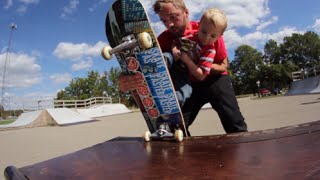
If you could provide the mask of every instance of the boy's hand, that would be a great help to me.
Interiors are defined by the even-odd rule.
[[[173,48],[172,51],[173,57],[175,61],[179,61],[181,57],[181,53],[180,50],[176,49],[178,48]]]

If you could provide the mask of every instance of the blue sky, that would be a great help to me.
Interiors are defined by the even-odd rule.
[[[0,86],[1,88],[7,49],[9,40],[11,23],[17,24],[17,28],[14,32],[7,62],[4,98],[5,106],[9,109],[20,108],[36,102],[41,99],[53,99],[58,91],[65,88],[73,78],[84,77],[89,70],[94,70],[101,72],[118,65],[114,59],[108,62],[104,61],[100,55],[101,48],[108,43],[104,29],[105,15],[113,0],[61,0],[57,1],[41,0],[2,0],[0,6]],[[308,30],[320,33],[320,0],[209,0],[203,1],[185,0],[190,12],[190,19],[198,20],[201,14],[206,8],[212,7],[221,8],[228,16],[228,28],[224,35],[230,59],[233,59],[234,51],[240,44],[248,44],[260,50],[268,39],[273,39],[280,43],[285,36],[289,36],[293,33],[303,33]],[[149,13],[155,32],[159,34],[165,28],[153,12],[151,8],[154,0],[142,0]]]

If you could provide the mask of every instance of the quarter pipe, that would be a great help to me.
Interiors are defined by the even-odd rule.
[[[312,77],[311,77],[304,79],[292,82],[288,91],[286,94],[287,95],[296,95],[303,94],[316,93],[320,93],[320,75]]]

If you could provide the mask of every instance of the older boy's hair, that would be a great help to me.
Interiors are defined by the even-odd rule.
[[[156,0],[156,1],[153,6],[154,11],[157,15],[162,9],[162,5],[166,3],[171,3],[178,9],[185,10],[186,8],[184,1],[185,0]]]
[[[227,26],[227,18],[223,11],[220,10],[215,8],[211,8],[211,9],[206,10],[202,16],[200,22],[204,19],[211,21],[215,27],[220,27],[222,30],[221,35],[226,30]]]

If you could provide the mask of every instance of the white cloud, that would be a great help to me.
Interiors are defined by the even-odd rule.
[[[62,11],[63,11],[60,16],[61,18],[66,19],[68,16],[73,14],[77,9],[78,3],[79,5],[79,0],[69,0],[69,4],[68,5],[63,7]]]
[[[94,63],[95,62],[91,59],[94,57],[100,57],[101,55],[101,49],[108,44],[101,41],[98,41],[95,45],[89,45],[85,43],[76,44],[72,43],[64,42],[59,43],[53,53],[54,55],[60,59],[65,59],[70,61],[73,62],[71,69],[73,71],[78,71],[92,68]]]
[[[37,4],[41,1],[39,0],[18,0],[21,2],[28,5],[29,4]]]
[[[54,74],[49,77],[53,82],[57,84],[64,83],[69,83],[72,79],[72,75],[69,73],[62,73],[64,74],[58,73],[60,74]]]
[[[272,34],[270,39],[272,39],[278,42],[278,43],[282,43],[283,42],[283,38],[286,37],[290,36],[294,33],[303,34],[306,32],[304,31],[299,30],[294,27],[285,27],[281,28],[278,32]]]
[[[268,0],[240,0],[242,1],[236,0],[214,0],[200,1],[186,0],[186,6],[188,7],[190,15],[190,19],[199,20],[201,15],[206,9],[211,8],[218,8],[222,10],[226,13],[228,20],[229,28],[236,27],[245,27],[249,28],[259,24],[261,19],[267,17],[270,13],[268,6]]]
[[[98,0],[97,2],[93,2],[92,5],[87,9],[91,12],[94,12],[96,10],[94,9],[98,9],[96,8],[103,6],[101,7],[105,7],[105,5],[102,5],[108,2],[108,0]]]
[[[27,12],[29,4],[30,5],[36,5],[41,1],[39,0],[19,0],[20,2],[20,4],[16,11],[21,15],[25,14]]]
[[[13,0],[5,0],[4,4],[4,8],[7,9],[9,9],[13,4]]]
[[[224,33],[224,39],[226,43],[227,48],[231,48],[233,49],[238,47],[239,46],[244,44],[252,46],[256,48],[260,46],[265,44],[268,40],[272,39],[278,42],[278,43],[282,43],[284,37],[291,36],[293,32],[294,33],[298,33],[302,34],[305,32],[301,31],[300,31],[293,27],[285,27],[274,33],[267,33],[258,31],[246,34],[247,35],[241,35],[234,29],[229,30]]]
[[[107,44],[99,40],[94,46],[84,43],[76,44],[68,42],[63,42],[59,43],[53,53],[56,56],[61,59],[67,59],[73,61],[78,61],[82,59],[83,57],[87,57],[100,56],[101,52],[101,49]]]
[[[27,6],[23,5],[19,6],[19,8],[18,6],[17,11],[19,14],[23,14],[27,12]]]
[[[6,72],[6,74],[5,87],[14,88],[23,88],[32,86],[41,82],[42,78],[41,77],[41,67],[40,65],[36,63],[37,59],[35,56],[27,55],[29,54],[17,53],[9,53],[8,56],[6,70],[4,70],[4,66],[6,57],[6,53],[2,53],[4,54],[0,54],[0,65],[1,63],[0,72],[0,77],[1,77],[3,77],[3,73]],[[2,88],[2,78],[0,84]]]
[[[320,33],[320,19],[317,19],[312,27],[314,30],[315,31],[319,33]]]
[[[278,17],[274,16],[270,19],[270,20],[263,22],[255,28],[257,29],[255,30],[260,31],[264,29],[270,25],[276,23],[278,21]]]
[[[89,60],[82,60],[77,63],[72,65],[72,70],[75,71],[79,71],[84,69],[88,69],[92,67],[93,65],[93,60],[91,59],[87,59]]]

